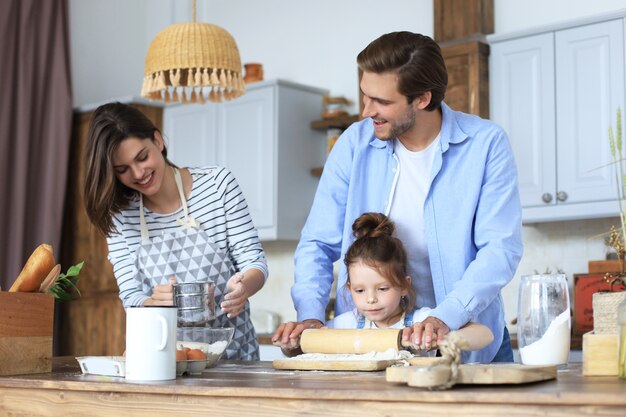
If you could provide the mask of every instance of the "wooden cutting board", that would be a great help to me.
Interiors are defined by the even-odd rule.
[[[555,379],[557,372],[557,366],[534,366],[509,363],[501,364],[462,364],[459,369],[456,384],[520,384]],[[405,367],[399,366],[386,368],[386,381],[396,383],[401,383],[416,387],[432,387],[444,384],[450,379],[450,367],[444,364],[433,366],[411,366]]]
[[[289,370],[308,370],[331,371],[383,371],[398,361],[392,360],[300,360],[295,357],[294,358],[274,360],[272,365],[274,369]]]
[[[438,357],[418,357],[416,356],[411,358],[402,360],[332,360],[326,359],[322,360],[300,359],[296,357],[284,359],[278,359],[273,361],[273,368],[285,370],[313,370],[336,371],[380,371],[398,363],[408,363],[411,365],[428,366],[432,366],[445,363],[445,359]],[[326,356],[331,356],[331,353]]]

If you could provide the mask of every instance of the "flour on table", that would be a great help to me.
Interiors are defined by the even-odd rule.
[[[404,350],[398,351],[395,349],[391,348],[383,352],[374,352],[374,351],[363,354],[334,354],[312,353],[302,354],[285,360],[326,361],[369,361],[392,360],[408,359],[413,356],[409,352]]]

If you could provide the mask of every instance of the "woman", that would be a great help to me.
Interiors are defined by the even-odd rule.
[[[190,168],[179,169],[167,159],[166,147],[161,132],[139,111],[122,103],[108,103],[96,109],[90,127],[85,156],[86,173],[84,191],[86,212],[94,226],[107,236],[109,254],[124,306],[173,305],[172,282],[214,281],[216,301],[218,307],[213,327],[236,327],[235,337],[225,352],[226,359],[259,359],[257,339],[250,318],[248,298],[257,292],[264,284],[268,274],[266,260],[243,195],[232,174],[224,167]]]

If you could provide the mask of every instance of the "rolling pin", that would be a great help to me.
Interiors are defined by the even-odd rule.
[[[337,329],[324,328],[320,329],[307,329],[302,332],[300,343],[301,349],[305,353],[344,354],[362,354],[374,351],[377,352],[383,352],[391,348],[398,350],[402,349],[400,344],[402,330],[398,329]]]
[[[415,353],[408,342],[402,343],[402,329],[341,329],[322,328],[318,329],[307,329],[302,332],[300,342],[301,350],[305,353],[348,354],[361,354],[371,352],[383,352],[391,348],[398,350],[406,350]],[[493,339],[493,335],[489,329],[481,325],[471,325],[453,332],[468,343],[463,350],[478,350],[488,345]]]

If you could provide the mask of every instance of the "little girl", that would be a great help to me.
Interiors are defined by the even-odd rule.
[[[429,316],[429,307],[414,308],[415,294],[411,282],[411,277],[407,275],[407,256],[401,241],[393,235],[395,227],[392,221],[382,213],[365,213],[355,220],[352,227],[355,240],[346,253],[344,260],[348,273],[346,288],[350,293],[355,309],[342,314],[327,322],[326,326],[332,328],[356,329],[371,328],[393,328],[404,329],[403,340],[409,340],[413,330],[419,328],[419,323]],[[275,332],[273,339],[288,357],[301,353],[299,346],[299,336],[301,332],[295,332],[287,330],[297,327],[297,323],[285,323]],[[469,323],[460,331],[463,338],[467,340],[471,350],[479,349],[489,344],[493,338],[493,334],[486,326],[475,323]],[[411,348],[427,351],[436,348],[436,341],[429,342],[423,341],[417,345],[412,344]],[[283,333],[290,333],[288,343],[283,343]]]
[[[395,226],[385,215],[378,213],[365,213],[354,221],[352,228],[356,239],[349,248],[344,258],[348,273],[346,288],[350,293],[355,309],[337,316],[325,325],[332,328],[399,328],[412,327],[413,323],[420,322],[427,317],[430,308],[426,307],[419,309],[414,308],[415,293],[411,283],[411,278],[406,271],[407,258],[405,250],[400,240],[393,236]]]

